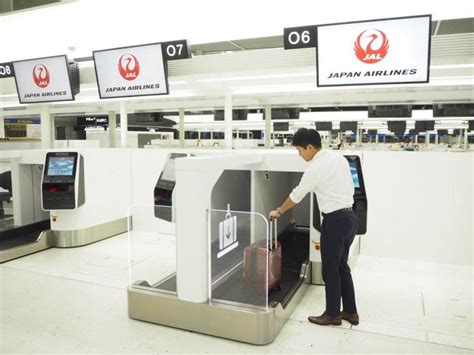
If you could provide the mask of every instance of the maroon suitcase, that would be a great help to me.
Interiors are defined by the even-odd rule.
[[[244,286],[247,288],[252,287],[256,287],[259,292],[266,290],[266,280],[268,280],[268,291],[280,286],[281,276],[281,262],[282,250],[280,242],[277,241],[277,224],[276,219],[272,219],[274,223],[270,222],[270,246],[268,245],[266,240],[260,240],[247,246],[244,251],[243,270],[243,274]],[[268,264],[266,265],[268,256]]]

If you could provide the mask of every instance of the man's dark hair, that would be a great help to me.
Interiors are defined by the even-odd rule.
[[[301,128],[293,135],[292,145],[296,147],[297,145],[306,149],[308,145],[312,145],[317,149],[321,148],[321,138],[319,133],[314,129]]]

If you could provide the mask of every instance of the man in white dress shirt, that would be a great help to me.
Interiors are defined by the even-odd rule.
[[[322,271],[326,294],[326,308],[322,316],[309,316],[308,321],[321,325],[341,325],[341,318],[356,326],[359,322],[356,306],[354,288],[350,268],[347,264],[349,249],[354,239],[357,228],[357,218],[352,210],[354,190],[354,186],[348,161],[339,153],[321,148],[321,138],[318,132],[313,129],[300,128],[294,135],[292,143],[296,148],[303,159],[310,163],[303,175],[299,184],[291,193],[282,205],[269,214],[270,218],[277,218],[300,202],[308,193],[312,192],[316,193],[319,208],[323,216],[321,228],[321,249]],[[341,297],[343,308],[341,312]]]

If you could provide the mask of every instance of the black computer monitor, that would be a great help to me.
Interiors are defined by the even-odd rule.
[[[332,122],[330,121],[325,121],[323,122],[315,122],[317,132],[318,131],[332,131]]]
[[[387,122],[388,130],[389,130],[393,132],[400,131],[405,131],[406,129],[406,121],[389,121]]]
[[[343,131],[353,131],[353,132],[357,131],[357,121],[342,121],[344,122],[340,122],[340,130]]]
[[[283,131],[285,132],[289,130],[289,123],[287,122],[274,122],[273,125],[273,130],[274,132]]]
[[[406,129],[406,121],[388,121],[387,123],[388,129],[396,135],[403,135]]]
[[[415,121],[415,131],[418,132],[424,132],[434,130],[435,121],[433,120],[428,120],[430,121],[424,120],[422,121]]]

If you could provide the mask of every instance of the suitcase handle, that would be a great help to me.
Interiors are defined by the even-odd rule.
[[[276,245],[275,246],[276,249],[277,245],[277,238],[278,234],[277,223],[277,218],[271,218],[270,221],[270,251],[273,251],[273,245]],[[275,244],[273,244],[273,238],[275,243]]]

